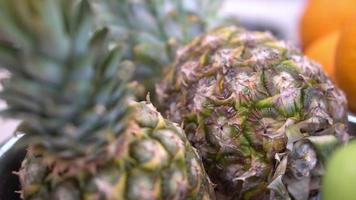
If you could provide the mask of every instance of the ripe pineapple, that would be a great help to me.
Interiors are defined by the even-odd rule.
[[[163,118],[149,102],[133,102],[131,106],[132,112],[126,120],[126,127],[118,136],[114,136],[114,130],[104,126],[101,132],[105,138],[102,142],[107,144],[92,154],[81,157],[67,158],[48,153],[46,147],[37,144],[30,147],[28,154],[23,162],[19,174],[22,187],[21,191],[23,199],[53,199],[57,200],[98,199],[183,199],[214,199],[214,192],[208,179],[198,155],[186,138],[182,129]]]
[[[344,94],[325,76],[319,65],[301,54],[296,48],[276,39],[267,32],[251,32],[237,27],[223,27],[198,37],[178,52],[172,70],[157,88],[157,93],[162,109],[173,122],[182,123],[189,139],[203,158],[204,165],[213,183],[217,184],[217,191],[233,199],[294,199],[301,200],[314,197],[318,192],[320,185],[320,178],[323,172],[323,163],[335,145],[346,140],[348,135],[345,131],[346,113],[346,100]]]
[[[65,200],[88,199],[215,199],[212,187],[195,150],[189,143],[183,131],[176,125],[164,119],[149,102],[135,102],[131,94],[132,87],[127,83],[133,67],[131,61],[123,61],[119,46],[107,39],[108,29],[105,28],[95,31],[91,6],[86,0],[0,0],[0,33],[6,38],[0,42],[0,66],[11,72],[11,77],[4,82],[4,89],[0,95],[8,103],[8,108],[1,112],[2,116],[22,119],[26,125],[26,137],[30,143],[29,151],[18,174],[21,182],[21,195],[23,199],[34,200],[42,199]]]

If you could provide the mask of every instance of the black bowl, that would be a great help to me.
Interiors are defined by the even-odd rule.
[[[14,172],[18,171],[21,165],[21,163],[25,156],[26,152],[25,146],[21,145],[22,135],[13,137],[3,144],[0,145],[0,200],[20,200],[20,195],[14,191],[20,191],[20,186],[18,176]]]

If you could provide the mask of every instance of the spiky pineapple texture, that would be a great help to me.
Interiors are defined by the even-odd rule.
[[[219,191],[233,199],[259,199],[276,198],[287,199],[292,198],[301,200],[310,198],[318,192],[320,185],[319,181],[323,171],[323,160],[337,143],[346,139],[345,125],[347,112],[345,95],[325,75],[318,64],[301,54],[299,50],[284,42],[276,39],[268,32],[253,32],[234,27],[223,27],[198,37],[178,52],[173,68],[157,89],[159,100],[169,119],[183,124],[189,139],[202,157],[207,171]]]
[[[29,151],[19,172],[22,187],[21,191],[23,199],[56,199],[60,200],[97,199],[214,199],[213,190],[199,158],[180,128],[168,121],[164,120],[151,104],[143,102],[139,103],[134,102],[128,82],[133,69],[132,62],[123,60],[120,45],[109,40],[107,27],[96,31],[91,5],[85,0],[0,0],[0,31],[4,38],[0,43],[0,65],[11,73],[11,77],[4,82],[4,88],[1,92],[1,98],[7,101],[8,107],[1,112],[2,116],[20,119],[26,123],[26,135],[30,144]]]
[[[144,199],[150,200],[157,199],[214,199],[214,191],[205,172],[199,157],[187,139],[182,129],[163,118],[150,103],[144,102],[137,103],[133,102],[131,106],[133,110],[128,120],[127,129],[117,138],[112,140],[101,154],[90,160],[79,159],[73,160],[63,160],[41,155],[42,150],[31,147],[19,173],[22,187],[22,194],[24,199],[59,199],[64,200],[91,199],[135,199],[139,200]]]

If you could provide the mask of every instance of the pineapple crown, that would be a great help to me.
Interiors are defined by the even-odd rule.
[[[152,92],[154,80],[160,77],[163,69],[173,63],[176,50],[189,42],[198,35],[206,31],[217,24],[219,20],[217,14],[221,4],[224,1],[218,0],[91,0],[94,6],[97,17],[98,24],[105,24],[114,30],[115,39],[125,42],[125,58],[134,61],[137,68],[135,74],[135,78],[143,82],[150,92]]]
[[[128,96],[127,83],[132,65],[127,61],[121,62],[122,53],[119,46],[108,41],[108,29],[104,28],[95,31],[94,17],[90,4],[85,0],[0,0],[0,33],[2,37],[0,44],[0,66],[10,73],[10,77],[4,81],[4,87],[0,97],[6,101],[9,106],[0,112],[2,116],[21,119],[29,126],[29,135],[33,144],[45,149],[47,153],[66,159],[74,157],[98,154],[108,142],[125,128],[125,117],[128,110],[127,102]]]

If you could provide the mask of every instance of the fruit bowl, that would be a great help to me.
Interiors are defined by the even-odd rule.
[[[320,183],[325,160],[340,138],[346,137],[346,98],[323,73],[319,65],[303,55],[298,49],[274,37],[269,33],[254,32],[238,27],[219,28],[193,39],[187,37],[190,28],[186,22],[196,22],[202,33],[207,15],[180,11],[182,6],[168,12],[157,4],[141,2],[143,6],[133,4],[128,5],[134,17],[118,10],[112,12],[113,18],[105,19],[104,13],[111,13],[111,4],[99,5],[84,0],[77,3],[37,4],[26,7],[11,3],[1,8],[15,8],[0,11],[10,23],[3,23],[4,34],[0,44],[7,51],[1,54],[1,65],[12,74],[5,82],[1,98],[7,102],[6,117],[22,120],[35,130],[11,138],[0,146],[0,199],[41,198],[65,199],[96,198],[161,199],[214,198],[213,185],[222,196],[233,199],[260,199],[270,198],[319,199]],[[152,83],[146,84],[146,79],[136,74],[140,69],[134,70],[132,65],[142,66],[148,59],[147,68],[172,64],[172,73],[164,77],[176,79],[166,83],[158,84],[157,98],[163,100],[159,106],[173,110],[165,120],[156,109],[132,102],[135,91],[128,74],[135,74],[133,79],[148,85],[155,85],[155,77],[149,77]],[[282,35],[275,24],[256,24],[251,21],[251,27],[246,23],[240,24],[255,30],[269,30],[281,39]],[[113,45],[111,38],[120,40],[125,33],[138,35],[126,38],[135,40]],[[355,135],[356,115],[349,114],[351,134]],[[120,37],[116,37],[114,17],[124,20],[119,26]],[[183,30],[183,34],[169,33],[176,18],[178,30]],[[33,13],[37,20],[28,20],[33,15],[17,15],[23,9],[28,13]],[[145,24],[144,29],[131,27],[131,18],[135,18],[134,25]],[[163,45],[153,45],[146,33],[156,39]],[[17,26],[24,37],[13,37],[12,31],[17,31]],[[24,159],[26,148],[35,149]],[[146,15],[149,20],[157,30],[145,23]],[[40,136],[28,144],[27,137]],[[52,44],[61,44],[59,49],[52,50]],[[72,13],[61,12],[75,6]],[[126,6],[119,4],[114,7],[125,10]],[[103,29],[97,30],[98,23],[103,22]],[[160,76],[163,69],[150,74]],[[53,12],[54,16],[47,19],[45,14]],[[203,167],[203,161],[211,180],[212,185]],[[108,12],[103,12],[95,7],[106,8]],[[179,129],[178,124],[184,124],[184,130]],[[48,33],[54,33],[47,38],[42,35]],[[160,63],[162,57],[167,57],[167,61]],[[154,52],[155,46],[164,47]],[[195,110],[186,115],[185,110]],[[186,47],[180,41],[189,42]],[[335,133],[342,133],[335,139]],[[174,52],[182,46],[183,50]],[[186,105],[189,99],[193,103]],[[184,94],[179,96],[172,92]]]
[[[14,172],[18,171],[21,165],[21,163],[25,156],[26,152],[26,147],[23,145],[25,138],[23,134],[18,134],[20,135],[14,136],[5,142],[0,145],[0,199],[5,200],[9,199],[14,200],[21,199],[19,193],[14,191],[19,191],[20,187],[18,177]]]
[[[4,143],[0,145],[0,200],[15,200],[20,199],[19,194],[13,191],[18,191],[20,188],[18,178],[16,174],[13,174],[20,168],[22,160],[24,159],[26,153],[24,145],[20,145],[22,142],[23,135],[19,135],[11,138]]]

